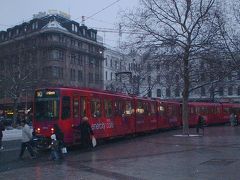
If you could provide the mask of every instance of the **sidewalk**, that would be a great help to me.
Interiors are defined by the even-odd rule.
[[[58,162],[54,161],[47,161],[49,154],[43,154],[37,159],[33,160],[29,158],[27,152],[24,160],[20,161],[16,160],[18,155],[19,151],[3,151],[0,155],[0,171],[1,177],[9,177],[9,179],[23,180],[28,179],[50,179],[54,180],[65,179],[73,180],[77,179],[116,180],[120,179],[143,180],[157,180],[161,179],[166,180],[236,180],[240,179],[240,159],[238,155],[240,148],[240,126],[235,127],[225,126],[206,127],[204,136],[195,135],[196,129],[190,129],[191,136],[182,136],[182,130],[176,130],[152,133],[129,138],[124,138],[117,140],[110,140],[98,146],[92,151],[84,152],[76,147],[69,150],[63,161]],[[14,143],[14,141],[4,142],[7,143]]]

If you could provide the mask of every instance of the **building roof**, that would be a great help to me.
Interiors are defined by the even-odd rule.
[[[55,21],[57,20],[55,19],[52,21],[51,21],[42,28],[43,29],[59,29],[63,30],[68,31],[67,29],[61,26],[59,22]]]

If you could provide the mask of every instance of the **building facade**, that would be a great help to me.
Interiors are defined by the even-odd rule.
[[[116,50],[110,49],[111,48],[106,48],[104,52],[104,89],[106,90],[118,92],[122,92],[127,93],[127,91],[126,87],[123,87],[129,83],[129,78],[132,78],[127,74],[128,70],[127,67],[129,59],[130,58],[126,55]]]
[[[40,13],[34,16],[33,20],[15,26],[4,31],[0,31],[0,65],[1,69],[0,74],[0,101],[0,105],[12,103],[17,98],[20,103],[23,102],[26,106],[26,103],[32,100],[34,89],[42,87],[57,87],[61,86],[70,87],[83,87],[101,89],[104,87],[103,80],[103,73],[104,49],[103,44],[97,41],[97,31],[93,29],[89,29],[84,24],[80,24],[70,19],[70,16],[57,12],[49,14],[45,13]]]

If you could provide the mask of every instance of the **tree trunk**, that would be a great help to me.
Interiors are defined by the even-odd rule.
[[[13,112],[13,126],[16,126],[17,122],[18,108],[18,98],[16,98],[14,99]]]
[[[188,107],[189,91],[190,82],[189,79],[189,71],[188,67],[189,63],[189,49],[185,50],[185,51],[183,59],[184,67],[183,73],[184,85],[182,96],[183,96],[182,114],[183,128],[183,134],[185,135],[189,135],[189,128],[188,111]]]
[[[183,134],[185,135],[189,135],[189,128],[188,113],[188,97],[184,91],[183,94],[183,98],[182,113],[183,129]]]

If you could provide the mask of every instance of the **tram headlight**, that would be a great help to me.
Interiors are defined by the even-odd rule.
[[[54,128],[51,128],[51,133],[54,134]]]
[[[40,133],[41,129],[40,131],[40,128],[37,128],[36,131],[38,133]]]

